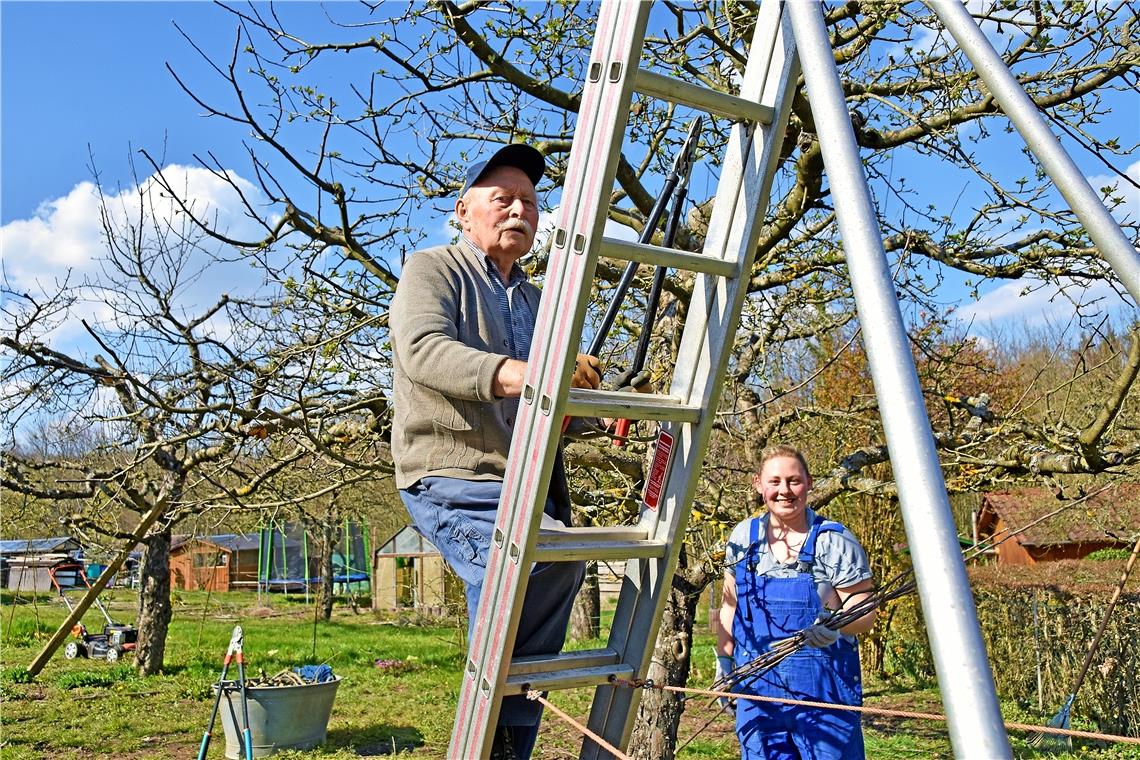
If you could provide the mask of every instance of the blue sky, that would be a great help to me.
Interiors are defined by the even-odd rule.
[[[207,2],[4,2],[0,5],[0,221],[7,276],[25,282],[60,276],[70,268],[83,272],[98,253],[98,227],[90,197],[91,151],[106,193],[132,187],[128,161],[133,152],[141,180],[148,175],[149,166],[136,154],[139,147],[165,157],[164,164],[182,168],[186,182],[204,196],[224,206],[222,190],[195,167],[194,153],[209,150],[240,174],[249,168],[233,126],[201,116],[201,108],[179,89],[163,64],[169,62],[178,70],[203,72],[202,62],[171,22],[175,21],[208,52],[224,58],[233,44],[235,25],[231,15]],[[1047,291],[1030,298],[1016,297],[1022,286],[988,285],[981,303],[968,306],[962,313],[979,319],[1032,320],[1056,307],[1047,303]],[[1134,142],[1140,129],[1140,97],[1121,97],[1115,114],[1125,142]],[[279,8],[292,17],[323,13],[314,3],[284,3]],[[1089,176],[1103,174],[1103,169],[1088,155],[1076,159]],[[1140,211],[1140,192],[1129,190],[1132,218]],[[212,78],[195,76],[194,84],[209,95]],[[1140,160],[1132,163],[1131,174],[1140,181]]]
[[[131,147],[160,152],[165,139],[169,162],[192,163],[191,154],[208,146],[224,151],[235,140],[224,140],[222,126],[200,116],[201,111],[175,84],[163,64],[187,65],[194,55],[171,22],[174,18],[190,35],[224,45],[232,40],[233,24],[225,12],[206,2],[158,3],[139,2],[101,3],[5,2],[0,5],[2,113],[0,120],[2,174],[1,223],[30,217],[41,203],[64,195],[78,183],[91,179],[88,145],[107,184],[129,181],[126,162]]]

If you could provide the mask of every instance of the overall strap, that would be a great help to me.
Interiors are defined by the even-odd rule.
[[[761,524],[761,517],[757,516],[750,520],[748,546],[750,548],[759,542],[759,531]]]
[[[743,556],[736,563],[734,576],[737,586],[738,605],[733,625],[734,629],[743,622],[747,622],[746,629],[751,628],[751,606],[743,601],[753,597],[757,583],[757,577],[756,573],[758,558],[760,529],[762,522],[760,516],[750,519],[748,530],[748,539]]]
[[[801,573],[810,573],[814,562],[816,545],[818,537],[822,532],[841,532],[845,529],[842,524],[836,521],[817,519],[810,528],[809,533],[802,546],[797,560],[797,571]]]
[[[762,518],[758,516],[751,519],[749,525],[749,534],[748,541],[746,545],[745,555],[742,559],[746,570],[746,576],[751,583],[756,570],[759,541],[760,541],[760,530],[763,524]]]

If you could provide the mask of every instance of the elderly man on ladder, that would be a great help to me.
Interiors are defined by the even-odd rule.
[[[469,169],[454,211],[463,233],[457,244],[421,250],[408,258],[390,308],[394,371],[392,450],[401,497],[418,531],[431,541],[465,583],[470,626],[476,619],[490,544],[541,291],[528,281],[518,262],[533,246],[539,213],[535,187],[544,173],[544,157],[531,146],[511,143]],[[583,562],[539,563],[533,567],[516,640],[514,655],[554,654],[562,648],[573,601],[584,574]],[[536,739],[542,707],[521,695],[503,700],[492,758],[529,758]],[[570,500],[560,457],[552,477],[543,522],[556,527],[570,525]],[[598,388],[601,378],[597,358],[580,354],[572,382],[575,387]]]

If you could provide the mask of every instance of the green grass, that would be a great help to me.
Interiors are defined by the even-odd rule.
[[[465,644],[459,623],[419,626],[338,606],[332,621],[313,625],[313,611],[300,598],[273,596],[260,608],[253,593],[212,594],[178,593],[162,675],[141,679],[125,662],[113,665],[99,660],[67,660],[57,653],[34,681],[28,682],[26,668],[67,612],[60,603],[44,596],[14,604],[11,594],[0,595],[0,699],[0,760],[194,758],[212,707],[212,685],[217,679],[233,625],[243,625],[248,673],[273,673],[302,664],[328,662],[343,679],[335,701],[326,745],[313,751],[280,753],[280,758],[351,758],[395,754],[419,758],[443,758],[450,735]],[[883,718],[869,719],[866,736],[869,758],[936,758],[952,756],[944,724]],[[870,679],[868,705],[941,712],[936,689],[877,683]],[[727,760],[739,757],[729,717],[721,716],[680,753],[687,760]],[[576,757],[579,736],[550,715],[544,722],[537,759]],[[1140,757],[1135,748],[1120,746],[1104,750],[1087,747],[1068,755],[1046,755],[1027,747],[1021,735],[1012,736],[1016,757],[1117,759]],[[713,680],[712,638],[703,626],[693,647],[692,685],[705,685]],[[550,698],[569,714],[584,719],[589,709],[590,689],[556,693]],[[679,733],[686,741],[711,716],[704,698],[690,702]],[[134,594],[117,589],[105,598],[116,620],[134,620]],[[1008,706],[1007,719],[1042,724],[1048,719]],[[219,720],[208,757],[222,758],[224,741]],[[85,620],[92,630],[102,628],[96,613]],[[600,646],[598,641],[573,643],[573,649]],[[375,660],[399,661],[379,669]]]

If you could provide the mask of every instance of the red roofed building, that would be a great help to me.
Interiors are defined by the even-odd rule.
[[[999,565],[1027,565],[1064,559],[1080,559],[1097,550],[1107,548],[1131,548],[1140,529],[1140,483],[1118,484],[1035,525],[999,544],[994,551]],[[999,541],[1009,531],[1019,530],[1069,503],[1073,499],[1059,499],[1050,491],[1040,487],[985,494],[975,520],[976,540],[984,541],[992,537]]]

